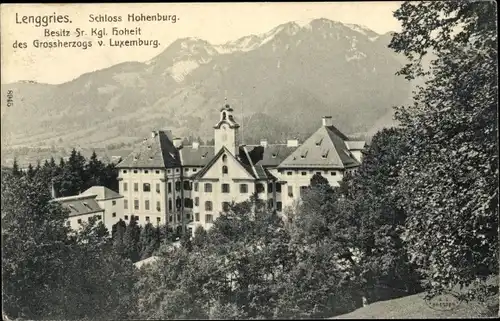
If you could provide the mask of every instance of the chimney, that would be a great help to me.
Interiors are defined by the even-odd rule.
[[[332,116],[323,116],[322,119],[322,126],[333,126]]]
[[[197,142],[193,141],[192,146],[193,149],[198,149],[199,147],[199,142]]]
[[[298,147],[299,144],[297,139],[291,139],[287,140],[287,147]]]
[[[54,183],[54,179],[52,179],[51,182],[51,195],[52,199],[55,199],[56,197],[56,193]]]
[[[157,133],[154,131],[151,132],[151,136],[152,138],[156,137]]]
[[[261,147],[262,145],[265,149],[268,145],[267,139],[261,139],[260,143]]]
[[[180,138],[174,138],[173,141],[174,146],[178,149],[182,148],[182,139]]]

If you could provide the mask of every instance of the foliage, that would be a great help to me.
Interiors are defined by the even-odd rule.
[[[95,150],[88,161],[82,156],[80,152],[73,149],[67,162],[62,157],[58,165],[52,157],[50,162],[45,162],[43,166],[39,164],[34,168],[30,163],[26,174],[28,178],[39,180],[45,187],[50,189],[53,184],[54,188],[57,197],[70,196],[78,194],[93,186],[104,186],[116,191],[118,190],[117,173],[114,163],[105,164],[97,158]],[[14,162],[13,173],[18,176],[22,175],[17,166],[17,162]]]
[[[130,261],[125,261],[113,253],[107,230],[102,223],[96,224],[96,218],[90,220],[80,232],[71,232],[63,225],[68,215],[57,202],[50,202],[50,195],[43,182],[24,176],[16,176],[8,173],[2,176],[2,211],[3,297],[3,308],[8,317],[34,319],[126,319],[134,316],[136,300],[132,285],[136,282],[136,272]]]
[[[412,147],[402,161],[399,183],[394,189],[401,195],[400,203],[408,215],[406,222],[406,243],[411,252],[412,260],[422,268],[431,294],[458,285],[467,286],[498,272],[498,194],[497,97],[498,93],[497,76],[497,49],[496,4],[490,1],[450,1],[444,2],[405,2],[395,13],[395,17],[402,23],[403,31],[395,34],[390,47],[406,56],[411,62],[401,70],[400,74],[411,80],[425,74],[428,78],[425,88],[421,88],[414,94],[414,105],[399,108],[396,117],[401,122],[408,144]],[[420,58],[430,51],[437,56],[428,72],[422,69]],[[471,297],[477,296],[470,290]]]
[[[398,203],[398,194],[394,192],[393,187],[397,185],[399,178],[399,170],[398,163],[408,150],[402,130],[393,128],[383,130],[374,136],[370,145],[364,152],[363,162],[354,175],[344,177],[342,192],[345,196],[345,208],[349,213],[349,221],[352,228],[346,231],[354,242],[356,248],[360,250],[359,275],[362,288],[368,302],[378,301],[415,293],[420,290],[419,277],[415,271],[416,267],[409,262],[407,251],[402,236],[406,218],[406,213]]]

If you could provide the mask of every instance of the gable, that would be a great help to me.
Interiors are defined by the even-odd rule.
[[[343,168],[357,166],[360,164],[348,149],[343,139],[344,135],[339,136],[337,131],[332,130],[328,127],[321,127],[314,133],[301,145],[286,158],[277,168],[293,167],[300,168],[316,167],[331,168]]]
[[[202,178],[207,179],[218,179],[223,177],[222,170],[223,166],[227,166],[228,170],[228,174],[223,176],[233,179],[254,179],[254,177],[245,166],[244,166],[231,154],[227,148],[223,147],[203,170],[195,177],[198,179]]]

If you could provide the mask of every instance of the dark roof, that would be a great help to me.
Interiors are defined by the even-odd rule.
[[[111,199],[122,198],[123,196],[116,192],[106,187],[102,186],[93,186],[88,189],[82,193],[80,194],[83,195],[96,195],[96,200],[107,200]]]
[[[258,145],[248,145],[246,146],[248,153],[250,156],[253,164],[261,165],[265,167],[275,167],[277,166],[290,155],[290,154],[299,147],[289,147],[285,144],[270,144],[265,147]]]
[[[83,195],[79,195],[66,197],[56,198],[52,200],[58,202],[65,208],[69,210],[69,216],[71,217],[89,214],[103,212],[104,210],[100,207],[96,201],[96,195]]]
[[[305,168],[310,167],[337,168],[341,168],[354,167],[359,165],[359,163],[350,152],[345,143],[347,137],[341,133],[334,126],[322,126],[314,133],[301,145],[286,158],[277,168],[301,167]]]
[[[120,162],[117,166],[117,168],[163,168],[180,166],[179,154],[172,141],[173,139],[171,131],[158,131],[154,136],[144,140],[137,148]]]
[[[179,151],[183,166],[191,166],[195,167],[200,166],[206,166],[214,156],[214,146],[201,146],[194,148],[191,146],[185,146]]]

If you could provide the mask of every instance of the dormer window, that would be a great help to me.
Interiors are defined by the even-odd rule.
[[[323,139],[324,138],[320,138],[320,139],[316,141],[316,146],[320,146]]]
[[[326,152],[325,150],[322,154],[322,158],[325,159],[326,159],[328,154],[328,149]]]
[[[92,208],[87,204],[89,203],[83,202],[83,204],[87,209],[92,210]]]
[[[272,158],[276,158],[277,155],[274,153],[272,154]]]
[[[148,145],[148,149],[151,149],[151,145]]]
[[[307,151],[305,151],[305,152],[301,154],[301,158],[304,159],[305,159],[307,155]]]

